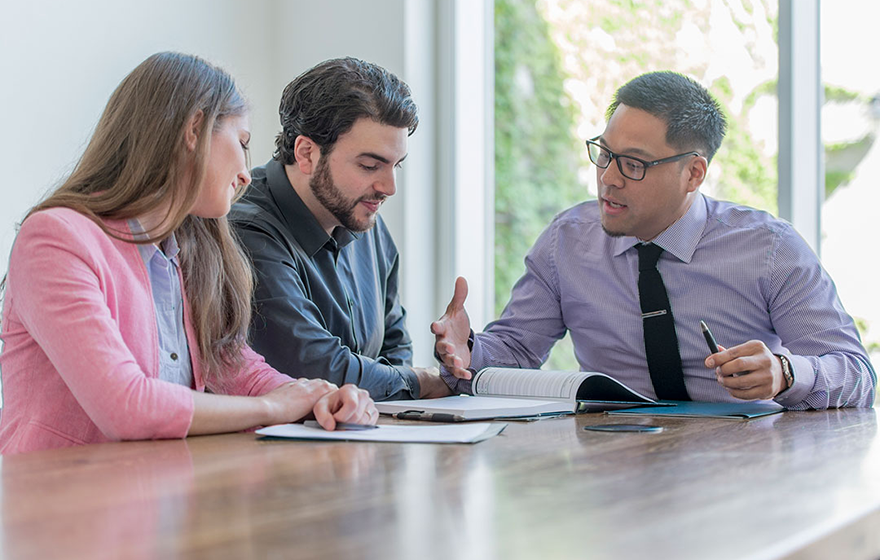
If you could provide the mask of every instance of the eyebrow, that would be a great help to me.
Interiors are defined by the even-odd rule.
[[[376,160],[386,164],[391,164],[390,160],[378,154],[373,153],[369,152],[365,152],[358,155],[357,157],[368,157]],[[409,154],[405,154],[397,163],[398,164],[402,163],[406,158]]]
[[[650,160],[655,157],[650,153],[638,148],[629,148],[625,153],[621,151],[620,155],[634,155],[641,156]],[[607,143],[605,142],[604,138],[600,136],[599,143],[610,150]]]

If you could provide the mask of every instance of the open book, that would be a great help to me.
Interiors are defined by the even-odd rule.
[[[491,367],[480,370],[473,378],[473,396],[456,396],[433,399],[386,401],[375,404],[380,413],[392,414],[399,418],[441,421],[458,421],[508,417],[520,417],[551,414],[611,410],[636,406],[651,406],[660,404],[603,373],[589,372],[553,371]]]

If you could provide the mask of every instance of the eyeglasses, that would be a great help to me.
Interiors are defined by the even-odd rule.
[[[590,159],[598,168],[606,169],[610,164],[612,159],[616,159],[617,165],[620,172],[626,178],[637,181],[642,180],[645,176],[647,169],[657,165],[673,162],[689,156],[701,156],[698,152],[692,151],[653,161],[647,161],[631,156],[626,156],[614,153],[603,146],[594,141],[600,137],[597,137],[586,141],[588,151]]]

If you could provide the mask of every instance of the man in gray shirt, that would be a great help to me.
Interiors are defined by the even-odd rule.
[[[381,67],[352,58],[328,60],[302,74],[284,89],[280,109],[283,130],[276,139],[276,152],[270,162],[253,170],[253,182],[243,198],[234,205],[229,219],[253,263],[256,274],[255,311],[251,331],[252,347],[277,369],[294,377],[323,378],[340,385],[351,382],[368,391],[374,400],[436,397],[451,394],[436,368],[412,368],[412,346],[398,292],[399,255],[388,230],[377,211],[386,198],[396,193],[396,170],[407,156],[407,138],[418,126],[417,109],[407,85]]]

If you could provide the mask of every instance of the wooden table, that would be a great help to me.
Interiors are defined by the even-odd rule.
[[[880,558],[880,446],[875,409],[780,414],[750,421],[641,418],[636,421],[664,426],[662,433],[606,433],[583,431],[584,425],[633,421],[594,414],[525,423],[511,422],[500,436],[475,445],[382,444],[260,441],[250,433],[166,441],[95,445],[2,458],[2,558],[335,558],[420,559],[671,558],[718,559],[811,558]]]

